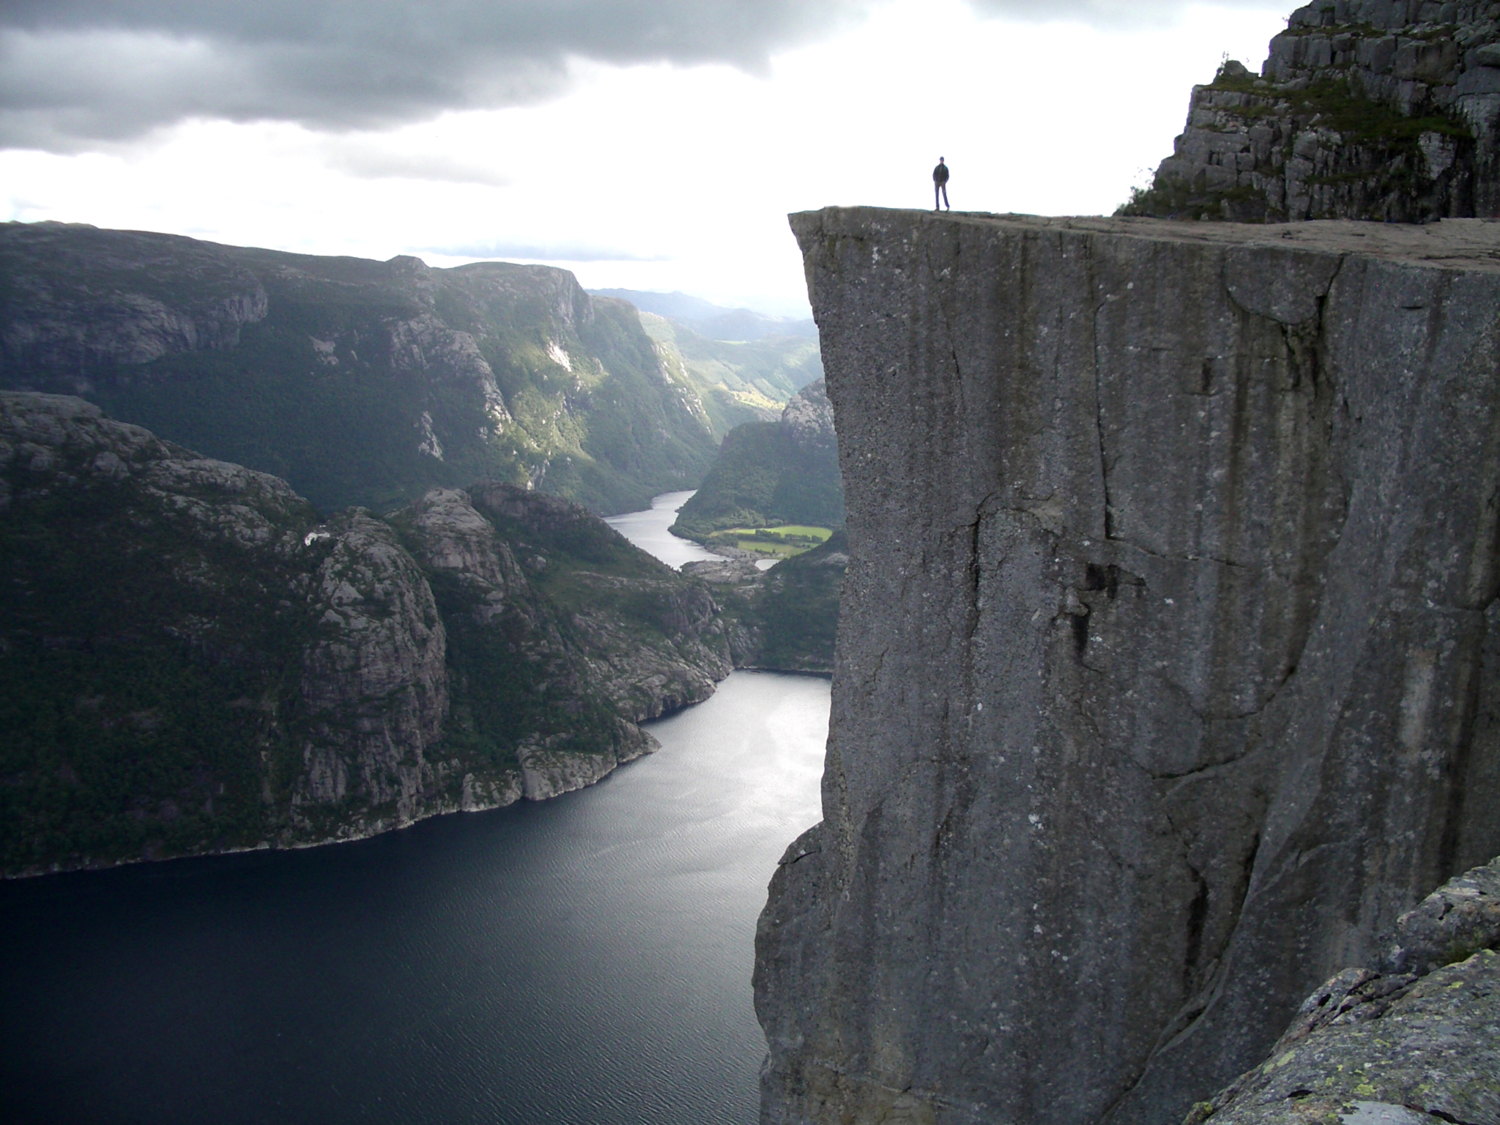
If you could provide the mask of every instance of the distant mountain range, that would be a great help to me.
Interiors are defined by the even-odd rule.
[[[712,421],[737,406],[733,391],[697,382],[689,366],[645,333],[635,309],[621,300],[587,295],[567,270],[486,261],[443,271],[406,256],[382,262],[223,246],[178,236],[53,223],[0,223],[0,388],[75,394],[97,403],[117,419],[147,426],[164,438],[283,478],[325,512],[354,504],[385,511],[414,500],[429,488],[492,479],[558,494],[605,513],[642,509],[657,492],[697,487],[730,420]]]
[[[664,365],[681,379],[697,387],[716,438],[724,438],[732,428],[744,422],[775,422],[784,406],[801,388],[822,377],[821,355],[814,322],[771,317],[746,309],[728,309],[682,293],[668,294],[616,289],[591,291],[595,296],[629,300],[640,312],[641,325],[656,344]]]
[[[589,294],[626,300],[640,310],[668,318],[691,329],[706,339],[730,341],[754,341],[773,336],[817,338],[816,325],[811,318],[795,319],[769,316],[746,308],[727,308],[681,292],[666,293],[623,289],[590,289]]]

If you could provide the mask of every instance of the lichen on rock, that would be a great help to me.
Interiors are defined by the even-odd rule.
[[[1500,1124],[1500,882],[1499,858],[1445,884],[1399,920],[1387,972],[1347,968],[1311,994],[1265,1062],[1191,1110],[1184,1125],[1363,1125],[1425,1125],[1437,1120],[1475,1125]]]

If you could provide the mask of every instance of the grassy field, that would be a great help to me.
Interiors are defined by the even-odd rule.
[[[709,545],[727,546],[776,558],[789,558],[823,544],[832,534],[831,529],[805,525],[787,525],[773,528],[732,528],[716,533],[709,538]]]

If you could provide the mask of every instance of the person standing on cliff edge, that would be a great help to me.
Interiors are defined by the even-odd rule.
[[[946,158],[940,157],[937,165],[934,169],[932,175],[934,183],[934,211],[939,210],[939,198],[943,209],[949,209],[946,187],[949,177],[949,170],[944,161]]]

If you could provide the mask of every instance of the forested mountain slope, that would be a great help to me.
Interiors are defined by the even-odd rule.
[[[654,493],[696,486],[713,458],[716,441],[706,409],[686,375],[663,362],[633,307],[620,300],[588,297],[568,271],[488,262],[442,270],[405,256],[382,262],[223,246],[178,236],[51,223],[0,223],[0,388],[79,394],[121,420],[147,426],[163,438],[281,477],[325,512],[356,503],[384,511],[415,499],[427,489],[490,478],[561,495],[607,513],[644,507]]]
[[[722,529],[802,524],[833,528],[844,522],[843,494],[833,413],[822,379],[803,388],[788,404],[776,422],[745,422],[725,437],[718,457],[696,494],[682,507],[672,530],[683,537],[701,540]]]
[[[325,520],[280,479],[194,453],[137,427],[110,420],[76,397],[0,392],[0,691],[0,875],[243,847],[308,843],[367,835],[437,813],[546,797],[590,783],[654,745],[636,724],[707,697],[731,667],[731,629],[708,588],[639,551],[592,514],[561,499],[499,483],[430,491],[384,520],[354,508]]]

